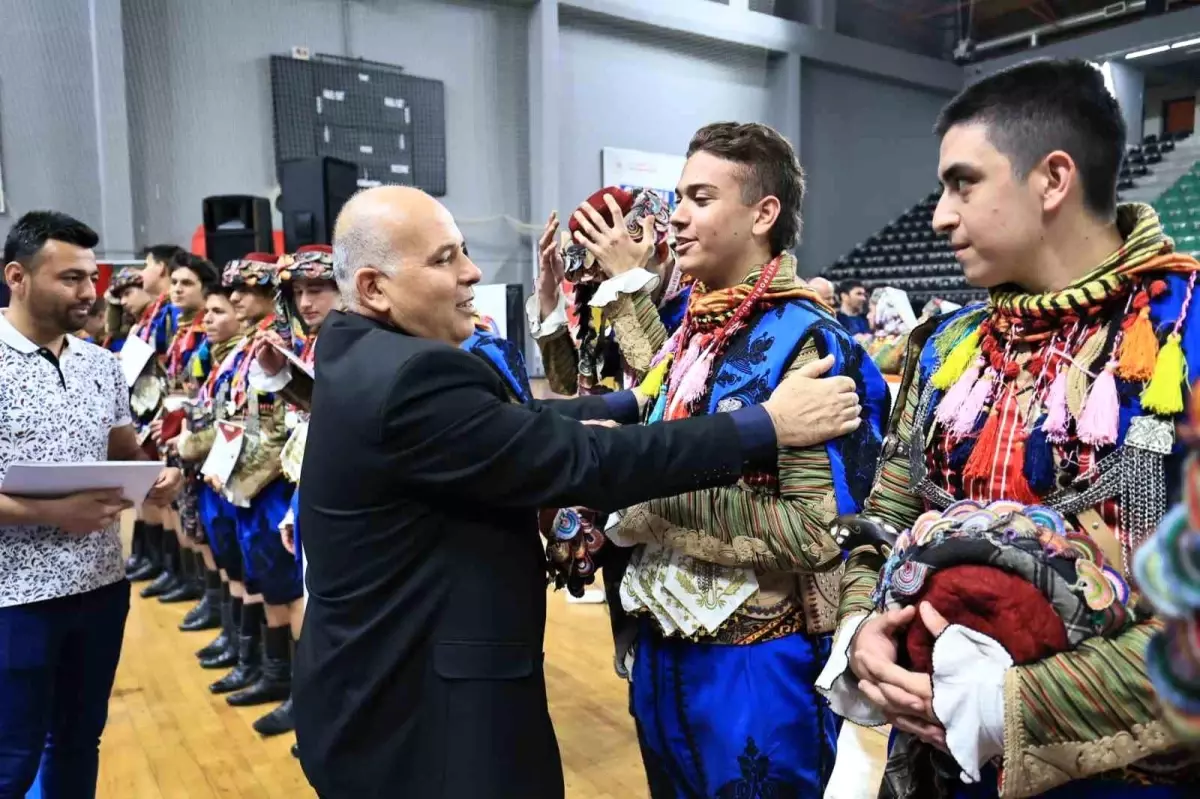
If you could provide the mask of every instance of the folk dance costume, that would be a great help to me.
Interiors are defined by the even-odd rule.
[[[1183,410],[1183,382],[1200,376],[1200,321],[1190,307],[1198,262],[1175,252],[1148,205],[1125,205],[1118,208],[1118,227],[1126,243],[1104,263],[1064,290],[1031,296],[997,288],[989,301],[928,322],[913,332],[897,410],[865,515],[898,530],[909,529],[925,510],[944,510],[961,500],[1044,506],[1061,515],[1113,566],[1110,574],[1128,580],[1134,552],[1163,517],[1179,453],[1172,431],[1175,416]],[[1068,782],[1071,796],[1184,796],[1182,785],[1200,779],[1198,765],[1179,755],[1175,738],[1159,718],[1142,653],[1161,622],[1146,619],[1113,637],[1093,637],[1069,651],[1015,666],[995,640],[932,671],[934,699],[971,683],[970,699],[940,717],[963,781],[947,788],[954,797],[1038,796]],[[872,610],[883,557],[880,546],[851,546],[842,588],[837,643],[819,685],[840,715],[863,725],[885,721],[859,692],[845,656],[854,631]],[[933,786],[892,771],[886,783],[893,796],[934,797]],[[1108,587],[1120,593],[1118,579]]]
[[[213,366],[205,332],[202,311],[190,315],[181,313],[179,319],[180,327],[170,343],[164,364],[167,396],[162,417],[161,440],[165,443],[180,436],[200,385],[204,383]],[[219,625],[222,588],[219,572],[208,571],[199,550],[186,550],[175,554],[181,562],[180,579],[176,588],[160,597],[161,603],[199,599],[200,603],[189,611],[180,626],[182,631],[195,631],[214,628]],[[176,454],[168,453],[167,458],[169,465],[180,467],[184,475],[183,487],[175,503],[179,516],[182,533],[196,546],[207,545],[204,529],[199,520],[198,498],[201,481],[197,464],[186,462]]]
[[[199,389],[189,412],[188,424],[177,445],[182,460],[196,471],[209,452],[217,432],[214,426],[217,416],[216,398],[221,397],[223,405],[229,395],[230,383],[240,367],[244,352],[237,351],[242,338],[236,337],[220,343],[207,342],[204,348],[210,366],[207,377]],[[232,582],[243,582],[243,572],[236,526],[236,508],[197,476],[196,503],[198,521],[217,566]],[[231,596],[224,585],[220,611],[221,631],[215,640],[196,653],[203,669],[224,669],[237,665],[243,602],[242,597]]]
[[[254,389],[273,392],[287,402],[285,418],[289,436],[280,454],[282,475],[291,486],[287,509],[277,525],[277,531],[290,524],[293,530],[293,570],[300,582],[301,592],[297,599],[304,597],[303,580],[303,553],[299,526],[297,522],[299,507],[299,486],[311,404],[311,378],[302,371],[298,380],[289,367],[274,376],[268,376],[256,362],[251,366],[250,381]],[[290,344],[299,346],[299,360],[311,370],[315,369],[315,354],[319,329],[305,331],[294,321],[292,288],[296,279],[334,283],[332,249],[326,245],[308,245],[298,249],[294,255],[281,257],[277,271],[278,293],[277,314],[288,321],[287,326],[291,333]],[[283,704],[254,722],[254,730],[265,736],[279,735],[294,730],[289,673],[289,693]]]
[[[643,234],[640,220],[652,216],[655,235],[653,262],[663,267],[663,274],[639,267],[605,280],[601,267],[587,249],[570,238],[561,247],[565,279],[556,311],[540,322],[537,297],[529,297],[526,308],[532,332],[539,348],[551,390],[565,396],[602,394],[635,386],[650,368],[651,360],[683,320],[691,285],[672,262],[668,242],[670,209],[663,198],[652,190],[629,192],[617,187],[606,187],[585,200],[610,224],[616,223],[603,196],[611,195],[621,210],[627,230],[637,241]],[[596,569],[603,566],[605,587],[617,651],[614,664],[619,676],[627,677],[620,653],[629,647],[637,628],[621,612],[617,591],[629,551],[604,546],[603,530],[608,517],[586,508],[568,508],[543,514],[542,532],[548,542],[547,553],[552,583],[578,597],[594,581]],[[568,224],[568,236],[580,230],[573,216]]]
[[[130,403],[139,439],[153,460],[161,456],[150,436],[150,424],[161,412],[166,393],[165,360],[168,348],[178,329],[178,311],[164,293],[146,307],[127,335],[134,336],[151,345],[155,353],[132,386]],[[163,524],[149,524],[139,519],[134,529],[135,553],[137,553],[136,540],[143,539],[144,558],[127,573],[131,581],[153,580],[139,592],[142,598],[160,597],[178,587],[179,577],[178,543],[174,530],[166,529]]]
[[[237,543],[247,595],[259,594],[268,605],[285,606],[302,596],[301,582],[293,558],[280,541],[278,526],[287,511],[292,489],[282,475],[280,455],[287,438],[284,403],[278,396],[253,389],[248,379],[256,333],[273,329],[277,322],[273,313],[255,323],[221,365],[216,382],[229,388],[213,398],[216,427],[228,422],[241,428],[242,444],[228,482],[222,488],[221,497],[234,507]],[[260,604],[243,604],[239,638],[239,667],[211,687],[214,693],[237,691],[226,700],[232,705],[249,705],[286,699],[290,690],[291,637],[289,628],[266,625],[264,609]],[[222,282],[254,289],[273,288],[276,280],[276,256],[255,253],[227,265]]]
[[[820,796],[834,764],[837,720],[812,686],[827,657],[835,618],[842,553],[827,529],[834,516],[860,508],[870,489],[888,410],[888,389],[877,368],[816,295],[796,279],[794,258],[785,252],[732,289],[709,292],[695,286],[684,322],[658,357],[653,375],[663,376],[649,422],[730,411],[764,402],[788,372],[824,355],[835,356],[831,375],[848,375],[857,382],[864,422],[855,433],[816,447],[780,450],[775,471],[745,475],[738,485],[654,500],[627,510],[610,537],[615,544],[637,545],[619,590],[625,610],[641,617],[632,666],[632,704],[653,797]]]
[[[1200,441],[1200,384],[1194,384],[1192,391],[1189,423],[1178,428],[1192,450],[1186,459],[1183,471],[1183,500],[1167,514],[1155,535],[1138,550],[1135,556],[1135,578],[1140,589],[1164,620],[1165,628],[1151,639],[1146,656],[1148,674],[1154,686],[1163,717],[1176,737],[1193,745],[1200,743],[1200,531],[1200,462],[1197,446]]]

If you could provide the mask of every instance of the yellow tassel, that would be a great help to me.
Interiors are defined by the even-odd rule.
[[[1141,395],[1142,408],[1161,415],[1175,414],[1183,411],[1184,405],[1182,388],[1185,377],[1185,363],[1179,333],[1170,333],[1166,342],[1159,351],[1152,378]]]
[[[667,371],[672,360],[672,355],[667,355],[661,362],[647,373],[641,384],[637,387],[637,391],[647,398],[653,399],[657,397],[666,378]]]
[[[1146,382],[1152,378],[1158,353],[1158,344],[1149,315],[1149,308],[1143,308],[1138,313],[1134,321],[1125,332],[1121,344],[1116,374],[1124,380],[1139,382]]]
[[[938,389],[945,390],[951,387],[969,367],[975,361],[980,341],[980,334],[978,328],[966,336],[953,348],[932,378],[933,385]]]

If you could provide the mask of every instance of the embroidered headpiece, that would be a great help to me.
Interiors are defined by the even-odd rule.
[[[1017,664],[1032,662],[1072,648],[1088,638],[1120,632],[1133,618],[1128,606],[1131,591],[1121,574],[1105,563],[1101,550],[1089,537],[1069,529],[1060,514],[1048,508],[1001,500],[986,506],[967,500],[952,504],[945,512],[931,511],[921,515],[910,530],[900,535],[885,565],[875,599],[879,607],[896,608],[927,601],[950,622],[988,635],[1004,646]],[[907,655],[915,670],[931,672],[934,637],[921,623],[909,626],[906,641]]]
[[[609,225],[614,224],[611,212],[604,198],[605,194],[611,195],[622,212],[625,225],[634,239],[640,241],[642,234],[641,220],[648,216],[652,217],[655,236],[655,254],[659,262],[665,261],[669,253],[668,240],[670,209],[662,196],[650,189],[638,189],[632,192],[616,187],[606,187],[594,193],[582,205],[589,205],[599,213]],[[591,252],[573,240],[573,235],[581,228],[573,215],[567,224],[570,238],[563,246],[564,272],[567,281],[582,282],[602,279]]]
[[[285,287],[294,279],[334,281],[332,248],[328,245],[314,244],[299,247],[294,254],[281,256],[277,264],[277,277],[281,287]]]
[[[106,294],[106,299],[112,303],[118,303],[121,294],[130,287],[142,287],[142,276],[139,268],[127,266],[121,268],[110,281]]]
[[[228,286],[246,285],[251,286],[270,286],[275,285],[277,278],[278,255],[263,253],[250,253],[242,258],[233,260],[227,263],[223,271],[222,279],[223,285]]]

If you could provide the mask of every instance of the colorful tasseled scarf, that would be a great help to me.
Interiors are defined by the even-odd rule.
[[[656,408],[652,418],[677,419],[689,417],[707,389],[713,366],[731,340],[746,324],[748,319],[760,305],[768,305],[792,299],[808,299],[823,308],[828,308],[816,293],[799,282],[796,276],[796,259],[790,253],[783,253],[768,263],[751,271],[744,281],[730,288],[709,291],[700,283],[693,288],[684,322],[657,357],[640,390],[649,396],[660,395],[662,408]],[[667,384],[666,394],[660,391],[664,377]]]
[[[180,316],[180,328],[173,337],[166,356],[166,369],[168,376],[174,379],[181,376],[192,355],[200,345],[205,333],[202,314],[197,313],[190,320]]]
[[[1172,240],[1163,235],[1156,213],[1147,205],[1126,205],[1118,209],[1118,227],[1126,236],[1124,245],[1097,268],[1061,291],[1032,295],[994,289],[987,308],[957,320],[957,329],[944,331],[941,365],[932,377],[934,387],[945,391],[935,417],[953,444],[972,442],[961,474],[965,481],[1001,479],[1006,497],[1033,504],[1055,486],[1054,454],[1050,446],[1078,442],[1095,449],[1117,444],[1120,404],[1116,378],[1143,385],[1140,405],[1149,413],[1170,416],[1183,410],[1184,359],[1179,334],[1189,303],[1187,299],[1161,345],[1149,317],[1149,302],[1166,291],[1166,283],[1154,277],[1169,273],[1190,275],[1189,293],[1200,264],[1191,257],[1174,252]]]

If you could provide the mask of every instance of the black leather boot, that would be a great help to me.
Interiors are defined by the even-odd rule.
[[[141,566],[127,575],[130,582],[139,582],[156,579],[162,573],[163,559],[162,541],[163,529],[161,525],[155,525],[142,522],[143,526],[143,560]]]
[[[215,629],[221,626],[223,620],[221,615],[224,591],[218,571],[206,571],[204,595],[199,604],[190,610],[179,627],[180,631],[188,632]]]
[[[258,679],[244,689],[227,697],[226,702],[232,706],[250,706],[274,702],[282,702],[290,696],[291,686],[291,635],[289,626],[269,627],[264,624],[262,629],[263,653],[261,672]]]
[[[203,569],[198,567],[197,559],[200,555],[190,550],[181,550],[180,555],[181,566],[176,587],[159,597],[159,602],[166,604],[197,601],[204,596]]]
[[[294,758],[299,759],[299,752],[298,743],[294,743],[291,748],[291,754]]]
[[[291,695],[279,706],[254,722],[253,727],[259,734],[265,737],[270,737],[294,731],[294,722],[292,716],[292,700]]]
[[[177,587],[180,577],[180,547],[173,531],[164,530],[161,537],[163,557],[162,559],[163,569],[159,576],[139,593],[142,598],[147,599],[164,595],[172,591]]]
[[[228,602],[223,604],[222,612],[224,629],[214,641],[197,653],[202,669],[218,669],[229,668],[237,664],[238,656],[238,631],[240,627],[242,608],[242,598],[230,597]]]
[[[143,520],[137,519],[134,525],[131,544],[131,554],[125,563],[125,572],[127,577],[141,569],[148,560],[145,551],[145,529],[146,525]]]
[[[238,647],[238,663],[227,675],[209,686],[210,691],[214,694],[223,694],[244,689],[256,683],[261,675],[261,654],[258,636],[239,634]]]

